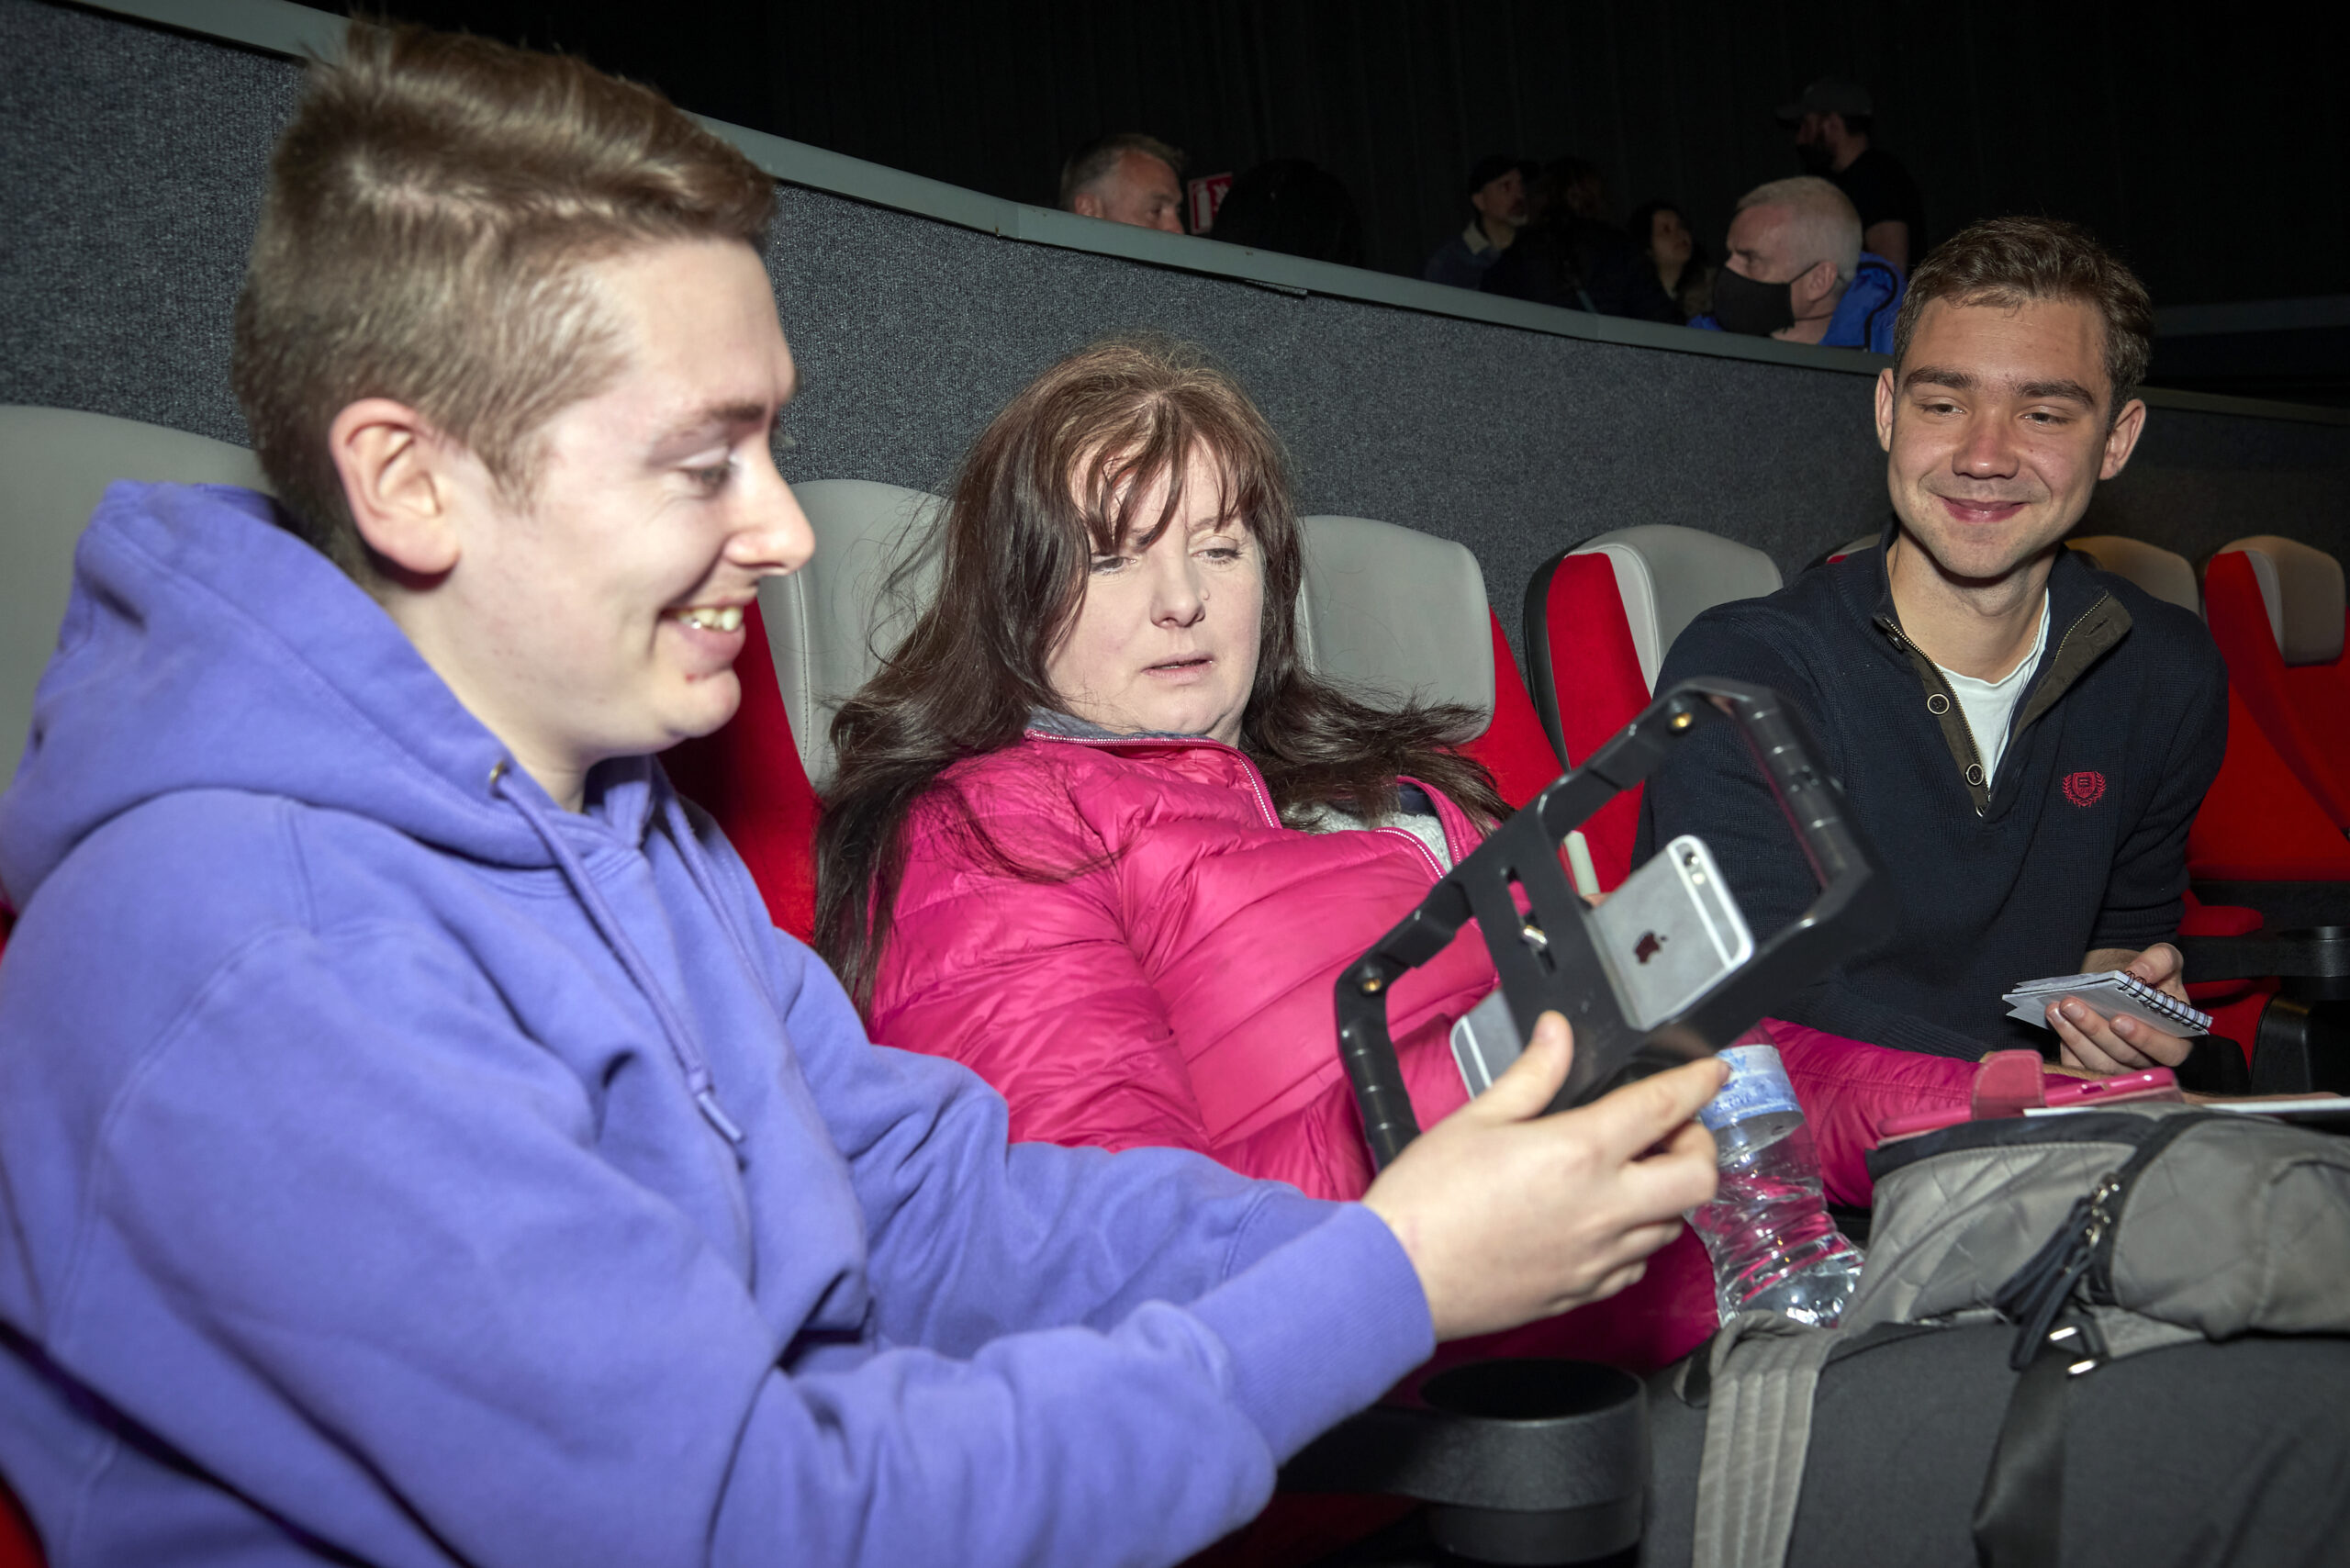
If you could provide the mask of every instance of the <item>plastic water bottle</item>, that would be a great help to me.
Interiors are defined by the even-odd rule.
[[[1758,1028],[1719,1054],[1732,1070],[1722,1090],[1699,1114],[1718,1145],[1719,1182],[1716,1198],[1687,1216],[1715,1265],[1718,1307],[1723,1317],[1740,1310],[1774,1310],[1803,1323],[1830,1327],[1838,1321],[1859,1280],[1863,1253],[1838,1230],[1826,1210],[1816,1148],[1777,1051]]]

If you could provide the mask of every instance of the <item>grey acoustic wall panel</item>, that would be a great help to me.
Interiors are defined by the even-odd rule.
[[[1594,534],[1641,522],[1708,529],[1762,549],[1790,574],[1820,551],[1874,527],[1886,503],[1865,374],[1634,347],[1256,285],[992,234],[787,185],[768,256],[786,326],[805,376],[786,469],[795,478],[857,478],[939,491],[966,443],[1012,393],[1055,357],[1108,331],[1153,328],[1205,342],[1257,395],[1292,451],[1300,510],[1379,518],[1460,542],[1478,554],[1492,600],[1515,637],[1524,584],[1541,558]],[[241,441],[226,373],[229,320],[272,139],[294,102],[299,71],[286,60],[38,0],[0,0],[0,206],[9,227],[0,256],[0,402],[78,407]],[[2083,532],[2133,534],[2197,560],[2231,537],[2276,532],[2350,555],[2350,428],[2161,406],[2131,471],[2101,492]]]

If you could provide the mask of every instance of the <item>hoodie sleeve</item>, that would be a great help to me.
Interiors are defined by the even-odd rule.
[[[12,1006],[11,1025],[73,1029],[82,1058],[135,1056],[103,1104],[62,1089],[39,1119],[11,1114],[16,1212],[75,1231],[51,1249],[28,1316],[48,1353],[157,1444],[308,1539],[369,1561],[532,1563],[1113,1563],[1178,1560],[1253,1515],[1287,1455],[1423,1359],[1431,1338],[1424,1297],[1398,1243],[1366,1209],[1314,1204],[1181,1159],[1004,1150],[1001,1106],[963,1071],[862,1047],[834,988],[791,1010],[855,1176],[876,1226],[879,1336],[805,1327],[865,1281],[852,1267],[808,1298],[806,1259],[831,1245],[798,1213],[736,1215],[774,1261],[754,1280],[711,1246],[710,1217],[688,1215],[629,1171],[630,1152],[599,1148],[597,1111],[573,1071],[520,1026],[512,1002],[439,931],[382,923],[320,932],[292,924],[252,930],[151,1031],[119,1027],[111,1000],[71,983],[60,941],[10,952],[12,1000],[54,998],[47,1023]],[[25,1164],[78,1117],[85,1156]],[[96,1171],[77,1202],[49,1190],[63,1170]],[[1017,1318],[1062,1326],[994,1333]]]

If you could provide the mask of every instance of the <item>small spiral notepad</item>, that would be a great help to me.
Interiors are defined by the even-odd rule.
[[[2106,1016],[2129,1016],[2166,1036],[2183,1037],[2208,1033],[2214,1018],[2150,986],[2122,969],[2049,978],[2025,982],[2003,996],[2013,1017],[2047,1028],[2045,1010],[2053,1002],[2076,997]]]

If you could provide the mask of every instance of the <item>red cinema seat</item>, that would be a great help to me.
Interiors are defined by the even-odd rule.
[[[0,1568],[43,1568],[46,1561],[37,1535],[21,1506],[4,1478],[0,1478]]]
[[[1602,534],[1553,558],[1536,572],[1527,590],[1525,629],[1529,679],[1535,708],[1554,747],[1570,767],[1587,757],[1648,705],[1660,667],[1674,639],[1699,613],[1718,603],[1775,593],[1783,581],[1776,566],[1763,552],[1708,533],[1672,525],[1644,525]],[[1629,872],[1640,791],[1632,790],[1610,802],[1583,825],[1601,885],[1611,890]]]
[[[793,487],[816,539],[814,555],[799,572],[763,581],[736,670],[744,693],[735,719],[712,734],[671,749],[662,759],[679,791],[709,811],[744,858],[778,926],[806,941],[814,930],[814,847],[820,792],[831,780],[834,761],[828,731],[833,711],[878,668],[879,656],[904,630],[926,590],[927,577],[919,570],[901,579],[893,574],[934,515],[938,498],[903,487],[863,481],[829,480]]]
[[[2205,599],[2210,628],[2227,663],[2231,684],[2268,742],[2338,829],[2350,829],[2350,660],[2345,659],[2345,600],[2343,565],[2327,553],[2273,535],[2232,542],[2215,555],[2205,572]]]

